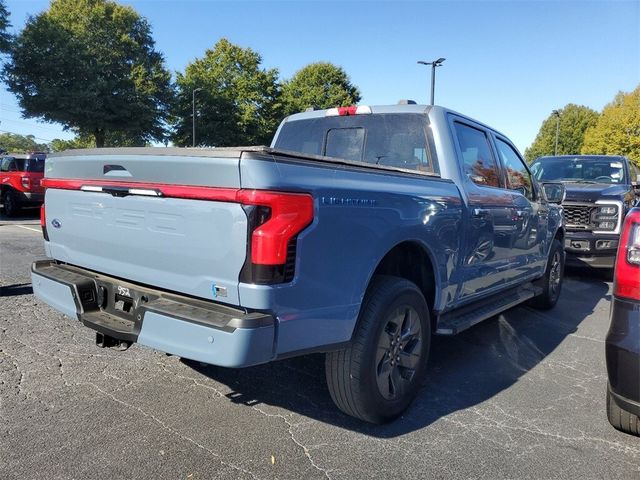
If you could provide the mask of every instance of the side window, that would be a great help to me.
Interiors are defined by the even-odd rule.
[[[11,160],[10,156],[9,158],[6,158],[2,159],[2,161],[0,165],[0,171],[5,172],[9,171],[9,164]]]
[[[9,171],[19,171],[17,163],[15,159],[11,159],[9,163],[8,170]]]
[[[481,130],[455,121],[454,125],[457,138],[462,155],[464,173],[475,183],[483,186],[500,187],[500,178],[499,173],[486,133]]]
[[[639,181],[638,176],[640,176],[640,167],[634,164],[633,160],[629,160],[630,171],[631,175],[631,182],[635,183]]]
[[[517,153],[509,144],[496,137],[496,145],[498,153],[507,173],[507,188],[518,191],[530,200],[534,200],[534,194],[531,176],[524,163]]]

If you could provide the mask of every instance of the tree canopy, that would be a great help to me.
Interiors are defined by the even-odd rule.
[[[604,108],[596,124],[592,126],[586,131],[581,151],[584,154],[602,154],[623,155],[627,156],[640,166],[640,85],[630,93],[619,92],[613,101]]]
[[[319,62],[310,64],[301,69],[289,80],[284,82],[282,88],[282,101],[284,115],[300,112],[312,107],[316,109],[322,109],[340,106],[356,105],[361,99],[359,89],[351,83],[349,77],[343,69],[330,63]]]
[[[182,146],[192,145],[192,103],[194,89],[196,102],[196,145],[226,146],[269,143],[281,117],[277,102],[279,95],[278,73],[277,69],[263,69],[261,56],[250,48],[242,48],[233,44],[226,39],[220,39],[213,48],[206,51],[204,57],[195,60],[186,67],[185,72],[177,74],[177,100],[174,112],[175,128],[172,138],[175,144]]]
[[[557,155],[564,155],[579,154],[582,147],[585,131],[590,127],[596,124],[598,117],[598,113],[589,107],[573,104],[568,104],[558,111],[559,117],[558,148]],[[555,155],[556,126],[558,117],[553,112],[543,122],[537,135],[531,146],[524,151],[527,161],[531,162],[541,155]]]
[[[75,129],[83,135],[92,135],[98,147],[102,147],[109,132],[119,132],[128,137],[162,140],[165,133],[165,120],[172,94],[170,73],[165,69],[163,56],[156,51],[149,24],[130,7],[107,0],[53,0],[48,10],[29,19],[11,49],[11,58],[3,70],[3,76],[11,92],[16,95],[24,116],[62,124],[64,128]]]
[[[11,133],[0,133],[0,148],[9,152],[18,153],[22,153],[34,151],[48,151],[50,147],[45,143],[38,143],[33,135],[23,135]]]
[[[94,136],[86,134],[79,134],[74,138],[69,140],[55,139],[50,142],[49,146],[51,150],[57,152],[69,149],[96,148]],[[104,147],[129,147],[148,146],[150,145],[144,138],[127,135],[120,132],[106,132]]]
[[[70,140],[65,140],[57,138],[52,140],[49,145],[52,152],[58,152],[70,149],[75,149],[90,148],[95,147],[95,143],[92,138],[83,137],[85,138],[77,137]]]
[[[6,53],[9,51],[12,41],[12,36],[7,30],[11,25],[9,19],[9,14],[4,0],[0,0],[0,53]]]

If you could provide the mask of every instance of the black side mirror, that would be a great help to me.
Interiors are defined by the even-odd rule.
[[[563,202],[565,198],[566,192],[565,185],[561,183],[553,183],[550,182],[541,184],[546,198],[549,203],[559,204]]]

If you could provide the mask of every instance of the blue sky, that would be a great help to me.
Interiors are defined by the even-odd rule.
[[[328,61],[343,67],[361,91],[363,104],[390,104],[406,98],[428,103],[430,69],[416,64],[418,60],[448,59],[437,71],[436,102],[485,122],[508,135],[522,151],[531,144],[542,122],[552,110],[570,103],[583,104],[600,111],[619,90],[630,91],[640,84],[640,0],[591,2],[580,1],[444,2],[429,1],[387,2],[355,1],[226,2],[211,0],[124,0],[119,3],[131,5],[151,23],[158,50],[163,52],[170,71],[180,71],[223,36],[242,47],[250,47],[262,55],[264,67],[279,69],[282,78],[288,78],[305,65],[317,61]],[[33,135],[43,140],[72,137],[56,125],[22,119],[14,96],[3,90],[0,94],[0,130]],[[47,0],[6,0],[14,30],[20,31],[29,14],[36,14],[49,6]]]

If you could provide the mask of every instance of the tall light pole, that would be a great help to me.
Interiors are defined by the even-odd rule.
[[[557,157],[558,151],[558,146],[559,132],[560,112],[559,110],[552,110],[552,115],[556,116],[556,129],[555,142],[555,146],[554,155],[556,155]]]
[[[441,66],[446,59],[444,58],[439,58],[431,62],[419,61],[416,63],[423,65],[427,65],[425,66],[432,65],[431,86],[431,105],[434,105],[435,80],[435,71],[436,67]]]
[[[195,96],[196,92],[203,90],[202,88],[195,88],[192,92],[192,146],[194,147],[196,146],[195,137],[196,119],[195,100]]]

